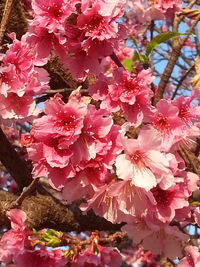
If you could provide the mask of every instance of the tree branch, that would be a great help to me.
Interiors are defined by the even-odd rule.
[[[13,4],[14,1],[12,0],[6,0],[6,1],[3,14],[2,17],[0,28],[0,45],[2,44],[4,36],[8,22],[12,8]]]
[[[123,67],[121,68],[126,69],[124,67],[115,53],[114,51],[113,54],[109,57],[114,61],[112,62],[116,62],[114,63],[119,67]]]
[[[21,158],[13,147],[8,140],[5,135],[1,128],[0,129],[0,160],[7,170],[11,175],[17,184],[18,186],[20,191],[22,191],[22,189],[30,184],[32,180],[31,170],[28,166],[27,162]]]
[[[102,231],[120,231],[122,224],[113,224],[109,222],[103,218],[95,215],[92,211],[89,211],[87,215],[83,215],[79,208],[75,205],[66,206],[60,203],[48,195],[43,195],[36,193],[35,195],[29,196],[23,200],[21,205],[21,209],[26,212],[27,216],[26,224],[29,230],[35,229],[38,230],[46,228],[51,228],[56,230],[65,232],[76,231],[93,231],[97,230]],[[0,226],[5,226],[9,227],[10,224],[6,215],[7,211],[12,208],[14,202],[16,202],[17,196],[5,191],[0,191]]]
[[[171,56],[165,69],[162,75],[160,82],[159,82],[157,94],[156,94],[153,102],[155,106],[159,100],[163,98],[163,96],[167,83],[168,83],[175,65],[178,58],[181,52],[181,49],[187,40],[189,36],[192,32],[194,28],[195,28],[197,24],[199,19],[200,19],[200,14],[197,18],[197,19],[191,26],[187,33],[183,39],[178,38],[180,37],[174,38],[174,39],[172,43],[172,51]],[[174,25],[175,24],[177,24],[177,25],[173,27],[176,28],[178,27],[177,20],[178,21],[181,21],[176,16],[175,21]]]

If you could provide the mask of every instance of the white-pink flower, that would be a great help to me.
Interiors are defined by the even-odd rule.
[[[122,136],[122,141],[124,148],[124,154],[119,155],[116,160],[116,164],[117,174],[119,178],[127,180],[131,180],[133,184],[144,189],[149,190],[157,185],[156,175],[169,172],[169,162],[167,158],[164,154],[160,152],[161,139],[159,137],[155,132],[151,131],[141,131],[137,139],[128,139]]]

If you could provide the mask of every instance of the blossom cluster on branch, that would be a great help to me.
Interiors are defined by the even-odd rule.
[[[178,54],[176,43],[177,37],[183,48],[191,46],[190,32],[180,37],[179,32],[171,32],[171,25],[175,29],[177,20],[180,24],[182,1],[168,0],[126,0],[27,0],[22,4],[29,8],[28,31],[18,40],[15,33],[8,33],[9,42],[0,57],[0,123],[10,142],[15,144],[9,133],[14,132],[17,140],[20,129],[20,141],[15,149],[22,158],[31,166],[33,179],[45,178],[63,203],[72,204],[78,200],[80,204],[80,210],[85,214],[92,209],[95,214],[115,224],[122,224],[122,230],[132,239],[135,252],[134,264],[147,264],[144,266],[159,266],[158,259],[163,254],[171,261],[179,257],[178,267],[191,266],[199,267],[200,255],[197,247],[191,246],[186,228],[190,223],[200,227],[200,202],[194,202],[194,192],[199,189],[199,167],[198,140],[200,133],[200,89],[192,87],[188,95],[176,94],[183,81],[177,85],[178,89],[174,91],[172,83],[164,86],[172,76],[174,57],[168,58],[169,63],[157,87],[157,73],[150,58],[159,44],[173,38],[169,43],[171,51]],[[88,241],[48,229],[38,231],[25,227],[26,213],[19,209],[12,209],[6,213],[11,223],[11,230],[3,233],[0,243],[0,260],[7,263],[14,262],[15,266],[29,266],[118,267],[124,259],[128,264],[128,249],[121,254],[117,248],[101,245],[99,234],[92,233]],[[7,170],[2,170],[0,178],[0,187],[9,189]],[[155,21],[161,21],[163,32],[170,31],[169,36],[162,33],[154,38],[154,31],[158,31]],[[66,89],[58,88],[58,79],[65,84]],[[73,80],[79,88],[71,88],[69,79]],[[70,247],[66,249],[46,249],[51,247],[66,246]],[[187,20],[187,27],[195,27]],[[130,42],[135,45],[134,49],[127,45]],[[115,236],[107,240],[113,241],[119,236]],[[187,80],[187,87],[191,86]]]

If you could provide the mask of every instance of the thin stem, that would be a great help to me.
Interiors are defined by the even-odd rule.
[[[115,63],[118,67],[123,67],[121,68],[126,69],[124,67],[115,53],[113,51],[113,53],[110,57]]]
[[[18,198],[14,201],[13,206],[12,208],[16,207],[20,207],[24,199],[28,196],[30,196],[30,195],[36,188],[39,178],[35,178],[37,179],[34,179],[28,187],[24,187],[22,192]]]
[[[182,83],[190,72],[194,69],[194,65],[190,67],[187,71],[182,77],[179,82],[173,94],[171,99],[173,100],[175,97],[177,93],[177,92],[182,84]]]

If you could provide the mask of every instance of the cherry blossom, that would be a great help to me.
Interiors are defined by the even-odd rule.
[[[34,22],[35,24],[39,24],[42,26],[47,28],[50,33],[57,30],[63,30],[64,28],[64,23],[67,18],[72,12],[73,11],[73,7],[70,2],[69,2],[62,0],[52,0],[48,2],[45,1],[35,0],[33,1],[32,2],[32,7],[35,14],[35,18]]]
[[[159,151],[160,144],[159,138],[155,140],[155,135],[148,144],[144,142],[148,135],[148,138],[154,134],[151,132],[142,131],[139,136],[137,140],[128,139],[126,138],[122,138],[122,142],[124,147],[124,154],[119,155],[116,160],[117,174],[119,178],[127,180],[131,180],[134,185],[144,188],[148,190],[156,186],[157,184],[156,175],[163,173],[169,173],[169,162],[166,156]]]
[[[8,216],[11,222],[11,225],[12,229],[5,233],[2,238],[1,240],[0,247],[0,260],[4,261],[8,263],[14,258],[22,252],[24,251],[24,246],[26,242],[28,245],[28,239],[27,241],[28,236],[30,233],[25,227],[26,214],[22,211],[17,209],[13,209],[8,212]]]
[[[33,189],[33,198],[44,191],[57,200],[58,204],[68,207],[76,220],[76,211],[83,216],[98,216],[109,225],[118,227],[123,232],[112,235],[105,232],[65,233],[50,229],[41,229],[41,225],[35,229],[28,229],[31,212],[25,213],[26,190],[21,191],[12,169],[13,156],[8,165],[3,166],[8,157],[2,141],[0,180],[2,192],[11,196],[14,192],[20,199],[4,207],[11,229],[7,228],[7,222],[3,225],[0,243],[0,264],[13,264],[18,267],[28,266],[115,267],[120,266],[124,260],[133,266],[141,265],[159,267],[162,256],[170,260],[179,259],[178,267],[199,266],[200,258],[198,247],[192,246],[188,225],[200,226],[200,216],[199,199],[195,196],[199,189],[199,177],[200,93],[199,88],[191,88],[194,84],[190,81],[194,68],[198,77],[198,58],[194,59],[198,44],[198,38],[190,34],[194,29],[196,17],[184,16],[186,4],[179,0],[126,0],[23,0],[21,8],[27,7],[27,30],[23,29],[22,33],[9,33],[10,26],[6,25],[6,31],[2,38],[0,58],[0,119],[1,127],[8,141],[5,145],[29,168],[33,179],[39,178],[38,187]],[[131,243],[129,248],[119,250],[111,245],[127,233]],[[162,75],[157,63],[163,64],[161,60],[169,61]],[[177,27],[187,33],[183,36],[170,32]],[[20,209],[7,209],[18,204]],[[186,51],[187,46],[193,51]],[[54,236],[53,242],[48,241]]]

